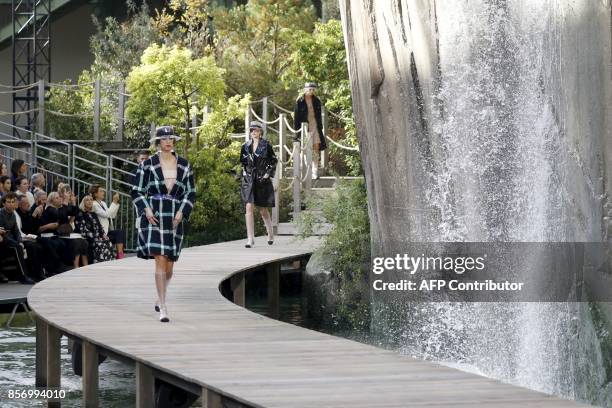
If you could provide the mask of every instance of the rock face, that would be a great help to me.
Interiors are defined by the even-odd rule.
[[[612,215],[612,32],[610,0],[485,0],[463,1],[439,0],[340,0],[355,116],[367,186],[373,257],[404,253],[412,241],[612,242],[608,217]],[[427,358],[465,362],[490,375],[562,395],[592,401],[603,401],[606,374],[602,375],[601,351],[588,354],[585,349],[601,350],[589,320],[581,305],[443,305],[391,307],[395,295],[374,294],[374,328],[406,339],[406,352]],[[588,364],[598,385],[586,387],[580,384],[578,364]],[[395,319],[403,313],[404,329],[385,327],[384,322]],[[578,338],[590,343],[568,348]],[[603,315],[612,316],[609,305],[602,305]]]

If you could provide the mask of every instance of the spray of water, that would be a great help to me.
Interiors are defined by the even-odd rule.
[[[557,0],[447,0],[438,2],[437,13],[439,32],[441,80],[437,110],[431,127],[443,147],[428,199],[439,215],[438,236],[439,241],[480,241],[551,242],[600,240],[593,232],[598,230],[584,214],[577,194],[594,200],[594,193],[587,178],[578,188],[568,174],[579,171],[585,159],[565,134],[562,102],[556,89],[561,81],[559,66],[562,56],[558,48],[555,28],[565,11]],[[612,403],[604,394],[610,389],[603,366],[601,352],[587,304],[555,303],[430,303],[407,306],[405,329],[400,335],[403,353],[446,363],[536,390],[605,405]]]

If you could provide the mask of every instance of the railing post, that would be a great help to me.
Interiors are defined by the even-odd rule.
[[[112,196],[112,191],[113,183],[112,185],[113,176],[112,161],[109,155],[106,158],[106,173],[107,171],[106,180],[107,187],[106,189],[109,199],[110,200]]]
[[[45,128],[45,81],[46,80],[42,79],[38,81],[38,119],[37,130],[39,133],[44,134]]]
[[[328,129],[328,119],[327,110],[325,106],[323,106],[322,109],[322,121],[323,135],[319,135],[322,139],[326,137]],[[320,151],[320,167],[321,169],[325,169],[326,161],[327,150],[322,150],[324,151]]]
[[[75,160],[76,145],[72,144],[70,145],[69,146],[69,162],[70,164],[68,170],[69,183],[71,187],[71,190],[74,191],[74,180],[76,175],[75,170],[76,158]]]
[[[286,135],[285,118],[286,117],[284,113],[282,113],[278,116],[280,117],[279,124],[279,154],[277,168],[277,172],[280,172],[280,179],[282,179],[284,175],[284,164],[286,155],[285,152]]]
[[[60,330],[53,326],[46,324],[47,334],[46,338],[47,370],[47,388],[60,388],[61,384],[61,376],[60,345],[61,335]],[[59,401],[48,400],[47,407],[60,407],[61,405]]]
[[[125,83],[120,81],[118,88],[118,100],[117,123],[117,129],[116,141],[123,141],[124,124],[125,104]]]
[[[301,140],[305,141],[306,147],[305,161],[306,171],[304,183],[304,190],[305,196],[311,192],[312,184],[312,172],[313,144],[313,140],[310,136],[308,131],[308,127],[307,123],[303,122],[301,130]]]
[[[249,140],[250,134],[249,130],[251,119],[251,105],[250,103],[247,107],[245,117],[245,142]]]
[[[277,168],[275,173],[273,185],[274,187],[275,205],[272,209],[272,223],[274,236],[278,233],[279,217],[279,212],[281,204],[280,199],[281,199],[280,194],[280,188],[281,190],[280,182],[280,173],[281,169]]]
[[[267,130],[268,124],[267,126],[268,118],[268,97],[264,97],[262,103],[262,118],[264,119],[263,126],[263,134],[267,136]]]
[[[98,353],[95,345],[87,341],[82,341],[82,397],[83,407],[90,408],[97,408],[99,405],[99,383],[98,360]]]
[[[100,80],[99,78],[94,81],[94,97],[93,116],[94,114],[93,121],[93,125],[94,141],[98,141],[100,137]]]
[[[293,146],[293,209],[293,216],[294,220],[297,215],[301,210],[301,147],[301,141],[294,141]]]

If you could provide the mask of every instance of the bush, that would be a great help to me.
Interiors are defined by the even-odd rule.
[[[310,235],[315,224],[321,221],[331,224],[331,231],[324,239],[321,247],[317,251],[319,256],[326,260],[338,289],[336,301],[335,323],[340,327],[359,332],[367,332],[370,324],[369,280],[370,248],[370,236],[365,183],[362,179],[342,182],[337,186],[335,195],[324,198],[315,205],[307,205],[307,207],[322,208],[322,220],[317,220],[313,213],[303,212],[298,219],[298,226],[302,236]]]

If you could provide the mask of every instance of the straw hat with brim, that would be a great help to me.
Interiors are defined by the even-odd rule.
[[[156,132],[154,137],[153,137],[149,140],[152,144],[153,143],[158,140],[169,138],[173,138],[176,141],[181,140],[181,137],[175,134],[174,129],[172,126],[161,126],[156,128]]]
[[[304,84],[304,89],[310,89],[308,88],[316,89],[318,87],[316,82],[308,82]]]
[[[258,129],[263,130],[263,126],[261,122],[257,121],[251,121],[249,126],[249,130],[256,129]]]

